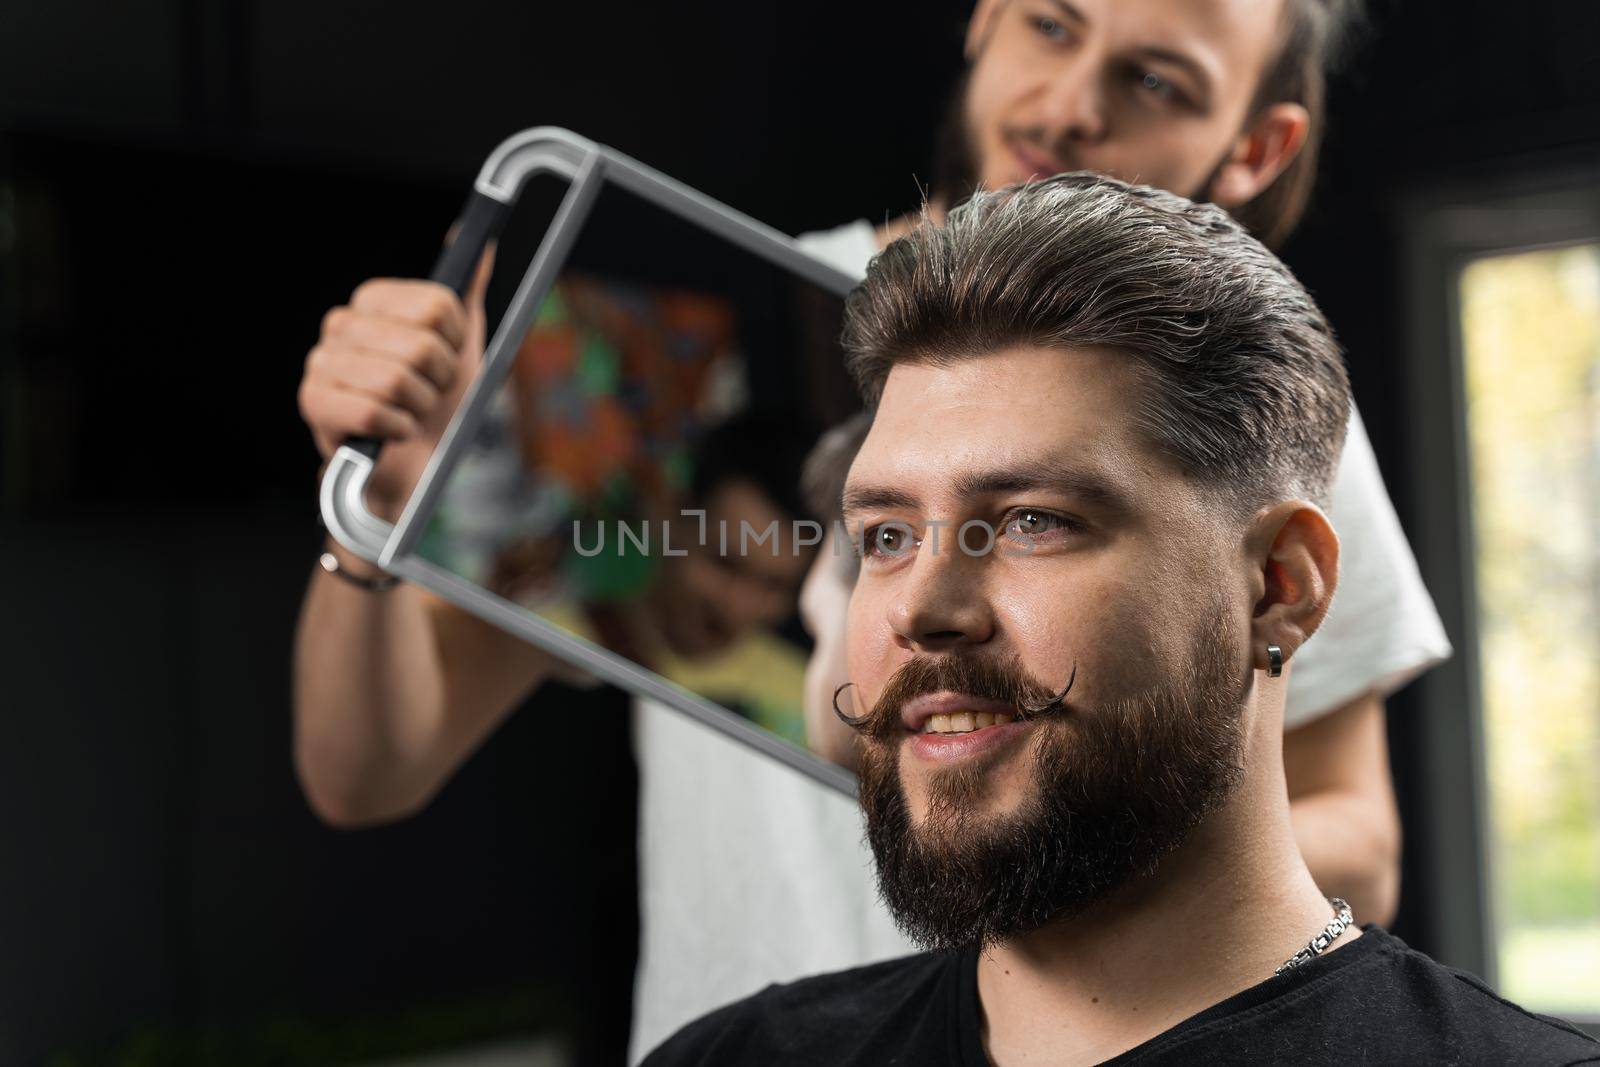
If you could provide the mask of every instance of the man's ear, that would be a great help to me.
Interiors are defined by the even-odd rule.
[[[1213,177],[1206,194],[1208,200],[1226,209],[1234,209],[1254,199],[1276,180],[1304,147],[1309,133],[1310,117],[1305,108],[1296,103],[1280,102],[1271,105],[1258,115],[1240,134],[1231,153]]]
[[[964,57],[969,63],[977,59],[984,45],[991,36],[1001,10],[1008,0],[979,0],[969,21],[964,42]]]
[[[1257,669],[1268,669],[1266,645],[1279,645],[1286,663],[1320,626],[1331,604],[1338,578],[1339,540],[1324,513],[1314,505],[1302,501],[1279,504],[1262,512],[1252,525],[1250,536],[1251,556],[1260,563],[1260,596],[1255,606],[1252,624],[1252,655]]]

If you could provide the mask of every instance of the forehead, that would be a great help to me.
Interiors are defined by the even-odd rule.
[[[1069,17],[1079,17],[1091,27],[1100,27],[1114,43],[1166,49],[1201,62],[1215,78],[1245,78],[1253,85],[1277,45],[1285,0],[1025,0],[1062,8]]]
[[[899,363],[888,376],[870,432],[850,472],[850,484],[892,484],[926,494],[952,483],[959,473],[1030,464],[1068,464],[1111,480],[1131,495],[1149,491],[1159,482],[1182,477],[1176,466],[1155,449],[1137,429],[1137,406],[1145,391],[1133,360],[1123,353],[1096,348],[1023,346],[966,358],[947,365]]]
[[[1078,10],[1091,20],[1105,20],[1107,26],[1142,29],[1149,35],[1164,35],[1174,40],[1242,41],[1259,42],[1275,37],[1285,0],[1050,0]]]

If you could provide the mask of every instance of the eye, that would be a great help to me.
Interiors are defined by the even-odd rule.
[[[1077,521],[1054,513],[1035,508],[1021,508],[1012,512],[1005,524],[1005,532],[1007,536],[1026,541],[1038,539],[1059,532],[1067,533],[1081,531],[1084,527]]]
[[[890,522],[867,528],[863,533],[860,545],[861,554],[868,558],[897,558],[905,555],[915,547],[916,542],[909,527],[903,523]]]
[[[1181,101],[1183,97],[1180,91],[1174,84],[1155,72],[1154,71],[1135,71],[1136,80],[1139,88],[1163,101]]]
[[[1067,32],[1065,25],[1059,20],[1050,16],[1037,16],[1032,20],[1035,30],[1042,36],[1054,41],[1066,40]]]

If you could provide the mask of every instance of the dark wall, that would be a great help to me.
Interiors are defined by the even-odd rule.
[[[425,273],[483,155],[516,128],[556,122],[611,144],[787,230],[816,227],[912,200],[937,97],[877,66],[885,39],[951,66],[960,14],[908,28],[892,13],[850,15],[847,41],[816,12],[736,5],[252,4],[67,4],[5,11],[0,43],[0,573],[8,735],[0,751],[7,829],[0,837],[0,1063],[33,1063],[62,1051],[93,1061],[214,1062],[320,1062],[509,1031],[568,1032],[587,1063],[619,1062],[626,1037],[633,943],[633,785],[622,699],[546,694],[519,713],[422,816],[386,830],[347,834],[321,827],[305,808],[290,769],[288,674],[292,620],[318,544],[313,494],[318,461],[294,409],[294,388],[321,314],[369,275]],[[857,109],[851,93],[870,84],[878,107]],[[552,716],[558,716],[561,759],[550,758]]]
[[[14,523],[0,535],[0,579],[9,609],[0,615],[6,671],[4,742],[1,746],[0,935],[7,947],[0,970],[0,1064],[39,1063],[51,1052],[83,1056],[66,1063],[334,1063],[353,1052],[400,1052],[444,1041],[545,1027],[595,1042],[581,999],[616,992],[617,975],[593,971],[593,958],[627,961],[631,867],[627,813],[612,806],[608,790],[627,789],[630,772],[621,695],[587,700],[590,729],[561,731],[563,761],[548,761],[549,723],[532,714],[516,717],[423,815],[394,827],[348,834],[322,827],[306,809],[289,766],[288,638],[317,537],[302,517],[196,515]],[[536,711],[571,705],[571,695],[554,691]]]
[[[555,1019],[601,1050],[625,1028],[631,782],[619,704],[597,711],[582,758],[550,761],[539,707],[517,717],[422,817],[389,830],[349,835],[322,829],[303,807],[288,764],[289,631],[317,541],[312,496],[317,460],[294,411],[294,386],[321,313],[367,275],[423,273],[483,154],[508,132],[559,123],[614,146],[789,232],[900,211],[915,202],[946,85],[957,68],[964,5],[588,4],[218,2],[17,4],[0,11],[0,659],[5,669],[0,807],[0,1062],[36,1062],[52,1049],[116,1047],[141,1025],[243,1031],[280,1015],[314,1036],[345,1020],[515,994],[518,1006],[456,1027],[527,1029]],[[1324,183],[1312,219],[1287,251],[1347,340],[1359,401],[1404,518],[1408,495],[1395,243],[1397,198],[1444,179],[1594,163],[1600,154],[1600,9],[1586,1],[1378,5],[1359,66],[1336,85]],[[1404,695],[1393,706],[1396,772],[1408,814],[1425,801],[1405,787],[1416,750]],[[1427,866],[1411,860],[1407,885],[1426,886]]]

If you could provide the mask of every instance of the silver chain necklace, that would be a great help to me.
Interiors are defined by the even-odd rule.
[[[1321,955],[1353,922],[1353,915],[1349,906],[1343,899],[1335,897],[1328,900],[1335,910],[1335,916],[1322,931],[1276,970],[1274,975],[1279,975],[1300,966]]]

